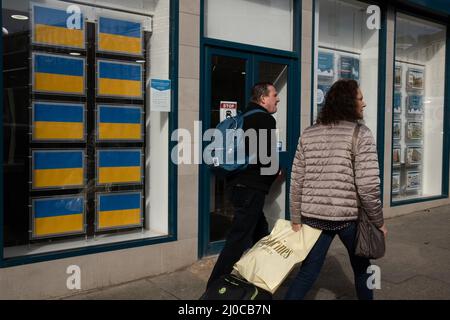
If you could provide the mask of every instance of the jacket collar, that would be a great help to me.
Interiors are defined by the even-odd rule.
[[[246,111],[252,111],[250,110],[258,109],[262,110],[266,112],[268,112],[267,109],[266,109],[258,104],[253,102],[249,102],[247,105],[245,112]]]

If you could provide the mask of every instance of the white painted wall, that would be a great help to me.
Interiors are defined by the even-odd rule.
[[[293,47],[292,45],[293,33],[293,0],[267,0],[263,1],[243,0],[205,0],[205,34],[207,37],[266,47],[291,51]]]
[[[147,184],[146,206],[147,222],[146,228],[164,234],[168,234],[168,222],[169,204],[168,200],[169,178],[169,157],[168,142],[170,138],[169,133],[169,113],[163,112],[150,112],[150,101],[148,101],[147,118],[146,126],[147,128],[147,139],[148,143],[147,148],[146,170],[147,174],[146,180]],[[146,79],[148,100],[150,99],[149,91],[150,81],[151,78],[162,79],[169,79],[169,47],[170,39],[169,35],[170,27],[170,8],[168,0],[150,1],[155,3],[154,12],[153,31],[150,43],[150,56],[148,57],[150,61],[150,77]]]

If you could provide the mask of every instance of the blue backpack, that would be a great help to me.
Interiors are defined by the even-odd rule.
[[[211,144],[205,148],[204,157],[204,161],[210,169],[217,173],[226,175],[232,173],[243,170],[247,167],[251,160],[248,155],[245,155],[245,138],[243,132],[244,118],[256,113],[268,113],[265,111],[258,108],[226,119],[219,123],[216,127],[215,133],[212,135]]]

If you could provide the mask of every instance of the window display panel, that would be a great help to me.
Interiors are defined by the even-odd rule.
[[[367,16],[366,12],[367,4],[362,2],[348,0],[315,0],[315,25],[315,75],[314,80],[316,91],[314,97],[314,109],[313,116],[314,122],[324,104],[327,93],[333,83],[340,79],[355,79],[359,84],[367,106],[364,111],[364,120],[376,138],[377,120],[378,65],[378,41],[379,35],[378,30],[369,30],[366,24]]]
[[[98,105],[97,108],[97,141],[142,141],[143,137],[143,116],[144,112],[140,106]]]
[[[99,149],[97,152],[97,175],[96,180],[98,185],[110,185],[117,184],[121,185],[126,184],[138,184],[142,183],[142,150],[138,149]]]
[[[169,79],[169,52],[170,8],[167,0],[134,0],[120,6],[114,1],[82,1],[75,3],[53,0],[35,1],[2,1],[3,29],[4,131],[2,144],[4,148],[3,173],[4,257],[8,258],[132,240],[164,236],[168,234],[168,204],[168,190],[160,187],[168,182],[168,159],[164,167],[151,159],[150,154],[157,153],[159,161],[167,160],[169,136],[167,114],[155,113],[150,118],[150,91],[143,85],[153,79]],[[159,168],[158,176],[151,183],[148,174],[150,166]],[[158,211],[151,209],[146,197],[158,197]],[[146,123],[164,126],[150,136]],[[156,27],[152,22],[155,17],[159,20]]]
[[[35,92],[59,94],[69,94],[84,95],[85,91],[85,77],[84,73],[85,67],[85,58],[74,58],[70,56],[46,54],[34,52],[32,61],[33,65],[32,72],[32,87]]]
[[[32,199],[32,223],[32,239],[45,238],[51,238],[73,234],[84,234],[85,230],[85,199],[84,195],[68,196],[45,197]]]
[[[134,21],[114,19],[107,17],[99,17],[98,22],[99,27],[97,29],[98,47],[98,51],[117,53],[121,53],[142,56],[142,24],[138,21],[134,22]]]
[[[85,20],[81,12],[78,19],[73,19],[73,12],[67,10],[62,6],[58,4],[48,5],[35,3],[31,5],[31,16],[32,26],[31,30],[32,34],[32,40],[34,44],[52,45],[73,48],[85,48]],[[68,24],[74,27],[72,28],[68,28]]]
[[[101,193],[97,195],[97,207],[96,226],[97,230],[108,230],[141,226],[143,222],[142,207],[142,196],[141,192],[136,192],[126,193],[119,192],[115,193]]]
[[[56,141],[77,141],[84,142],[85,138],[85,104],[73,104],[53,102],[34,101],[32,105],[32,139],[37,142]]]
[[[97,92],[98,96],[120,97],[129,98],[142,98],[142,68],[141,64],[133,63],[126,63],[118,61],[112,61],[98,60],[97,83]]]
[[[32,168],[31,185],[33,190],[42,189],[62,189],[78,187],[83,187],[85,183],[85,167],[84,162],[85,158],[85,154],[84,150],[67,150],[62,149],[58,150],[48,149],[33,149],[31,154],[32,164]]]
[[[396,19],[394,80],[393,97],[393,139],[392,182],[392,202],[442,195],[443,126],[445,69],[445,65],[446,27],[438,24],[400,13],[398,13]]]

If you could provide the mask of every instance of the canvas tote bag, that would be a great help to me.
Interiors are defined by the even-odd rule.
[[[295,265],[304,260],[318,239],[322,231],[303,224],[299,232],[292,231],[291,222],[283,219],[278,219],[271,233],[258,242],[234,265],[234,269],[243,277],[248,281],[259,287],[268,291],[273,294],[288,275]]]

